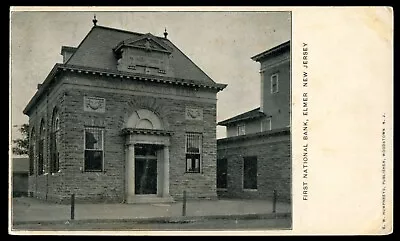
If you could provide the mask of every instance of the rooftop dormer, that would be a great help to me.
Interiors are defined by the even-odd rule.
[[[118,62],[117,67],[119,71],[165,76],[173,77],[173,70],[170,64],[170,56],[172,52],[172,49],[161,41],[151,34],[147,33],[137,38],[128,39],[121,42],[113,49]]]

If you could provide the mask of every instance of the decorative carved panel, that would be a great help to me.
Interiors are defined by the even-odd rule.
[[[186,107],[185,118],[188,120],[203,120],[203,110],[200,108],[198,108]]]
[[[92,112],[103,113],[105,112],[105,104],[106,106],[105,100],[104,98],[92,97],[85,96],[84,99],[84,111]]]
[[[118,70],[136,73],[165,76],[173,77],[173,71],[171,67],[169,62],[171,50],[168,46],[156,39],[157,38],[150,34],[146,34],[138,39],[128,40],[123,41],[123,43],[119,44],[115,51],[118,57],[118,64],[117,66]]]

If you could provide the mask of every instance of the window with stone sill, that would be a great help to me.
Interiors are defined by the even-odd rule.
[[[200,173],[201,166],[201,162],[202,140],[202,135],[197,133],[186,133],[185,154],[186,152],[186,172],[189,173]]]
[[[84,136],[85,149],[84,152],[84,172],[102,172],[104,169],[104,162],[103,164],[104,156],[104,148],[103,150],[104,142],[104,128],[94,127],[85,127]]]

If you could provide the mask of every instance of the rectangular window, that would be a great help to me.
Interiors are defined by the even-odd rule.
[[[243,162],[243,189],[257,189],[257,157],[253,156],[251,157],[244,157]]]
[[[277,73],[272,75],[271,76],[271,93],[277,93],[279,89],[279,85],[278,87],[279,84],[278,75]]]
[[[186,172],[193,173],[200,173],[201,153],[202,142],[202,138],[201,134],[193,133],[186,133],[186,143],[185,147],[186,157]]]
[[[85,142],[85,156],[84,171],[89,172],[99,172],[103,171],[103,155],[104,129],[102,128],[90,127],[86,127],[84,136]]]
[[[217,188],[224,189],[228,188],[227,187],[227,179],[228,163],[226,158],[222,159],[217,159]]]
[[[245,135],[245,124],[239,124],[237,127],[237,133],[238,137],[240,135]]]
[[[261,121],[261,131],[265,131],[272,130],[272,122],[270,117],[266,119]]]

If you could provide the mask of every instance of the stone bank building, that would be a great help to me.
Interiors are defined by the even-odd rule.
[[[261,98],[259,107],[220,122],[217,124],[226,127],[227,137],[217,140],[218,151],[217,180],[218,194],[222,197],[245,198],[272,198],[275,189],[280,200],[291,200],[291,148],[290,117],[290,40],[252,57],[252,60],[260,63],[260,84]]]
[[[149,33],[143,34],[96,25],[96,19],[94,25],[78,47],[62,46],[61,51],[64,62],[55,64],[43,83],[38,85],[38,89],[24,110],[24,114],[29,115],[30,137],[30,145],[29,194],[40,199],[59,202],[68,202],[72,193],[78,202],[124,202],[129,203],[173,201],[181,198],[183,190],[187,191],[188,198],[202,198],[213,199],[217,197],[216,182],[216,163],[217,155],[216,128],[216,95],[227,86],[215,82],[174,45],[167,37],[166,30],[163,37],[158,37]]]

